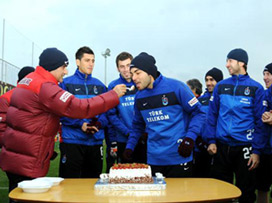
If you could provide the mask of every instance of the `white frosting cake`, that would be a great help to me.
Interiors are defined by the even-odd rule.
[[[150,166],[146,164],[142,164],[135,163],[131,164],[116,164],[110,168],[109,175],[109,183],[152,183],[153,181],[152,177],[151,170]]]

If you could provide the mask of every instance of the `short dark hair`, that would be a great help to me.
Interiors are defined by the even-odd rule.
[[[85,53],[94,55],[94,54],[93,50],[86,46],[82,46],[84,47],[79,48],[77,51],[75,55],[76,59],[82,60],[81,59]]]
[[[190,89],[194,89],[196,90],[196,94],[201,95],[202,93],[202,86],[201,82],[197,79],[191,79],[187,81],[187,84],[192,88]]]
[[[118,68],[118,63],[119,61],[123,61],[127,59],[131,59],[132,61],[133,57],[130,53],[126,52],[121,52],[116,58],[116,65]]]
[[[243,67],[247,73],[247,64],[245,62]]]

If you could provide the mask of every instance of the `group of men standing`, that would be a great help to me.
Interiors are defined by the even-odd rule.
[[[67,72],[68,60],[64,53],[54,48],[45,49],[40,58],[40,63],[35,72],[28,75],[16,87],[11,98],[7,112],[7,128],[0,137],[3,145],[0,157],[0,167],[7,172],[10,183],[10,189],[14,188],[19,181],[43,176],[47,173],[50,159],[53,153],[52,139],[56,132],[59,125],[59,117],[61,123],[60,164],[59,175],[65,178],[97,178],[102,171],[103,159],[103,140],[106,139],[108,148],[107,162],[110,167],[117,158],[117,162],[147,162],[151,167],[153,176],[158,171],[166,177],[212,177],[232,183],[235,175],[236,183],[243,193],[238,202],[254,202],[256,198],[255,194],[256,184],[256,170],[265,148],[268,158],[263,162],[271,164],[271,147],[269,143],[272,116],[271,109],[272,103],[270,87],[265,93],[264,88],[247,74],[248,55],[244,49],[233,49],[227,56],[226,66],[231,76],[223,81],[222,71],[216,68],[210,70],[205,74],[206,91],[197,99],[187,85],[180,81],[166,77],[158,71],[155,58],[147,53],[143,52],[133,58],[131,54],[124,52],[120,53],[116,59],[117,70],[120,74],[119,78],[111,82],[107,88],[101,81],[92,76],[95,60],[94,52],[88,47],[81,47],[76,53],[76,62],[77,68],[73,76],[62,79]],[[264,190],[257,188],[265,193],[271,184],[271,179]],[[264,73],[272,71],[271,65],[266,67]],[[21,162],[19,167],[15,167],[16,162]],[[14,160],[13,164],[8,162]]]

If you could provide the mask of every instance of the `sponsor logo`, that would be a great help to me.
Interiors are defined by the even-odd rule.
[[[162,99],[162,103],[165,107],[168,103],[168,98],[164,95],[163,95]]]
[[[156,110],[158,111],[154,111],[148,112],[149,116],[149,117],[146,118],[147,122],[155,122],[159,121],[168,120],[170,119],[170,116],[168,114],[164,114],[162,110]]]
[[[212,95],[210,98],[210,101],[213,101],[214,97]]]
[[[195,97],[191,99],[188,103],[191,107],[195,105],[198,101],[196,97]]]
[[[244,92],[244,93],[247,97],[250,93],[250,89],[251,88],[247,87]]]
[[[225,92],[226,91],[230,90],[230,88],[224,88]]]
[[[81,88],[76,88],[75,91],[79,91],[80,89]]]
[[[19,83],[19,84],[23,84],[29,86],[29,85],[32,81],[32,79],[30,78],[26,78],[26,77],[22,79]]]
[[[263,106],[266,106],[267,108],[268,104],[266,100],[265,100],[263,100]]]
[[[60,96],[60,98],[59,99],[64,102],[66,102],[71,95],[72,97],[72,94],[66,91]]]
[[[242,103],[246,104],[250,104],[251,102],[250,103],[249,99],[245,98],[243,98],[239,101]]]
[[[143,106],[145,106],[149,103],[145,102],[147,103],[143,103]]]

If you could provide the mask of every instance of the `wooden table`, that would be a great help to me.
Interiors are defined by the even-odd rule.
[[[54,202],[80,203],[87,202],[206,202],[235,199],[241,195],[241,191],[236,186],[216,179],[202,178],[166,178],[166,189],[159,191],[108,191],[94,190],[94,185],[98,179],[66,179],[57,186],[53,186],[48,192],[36,194],[24,193],[19,187],[10,192],[9,197],[14,200],[25,202],[47,202],[45,203]]]

